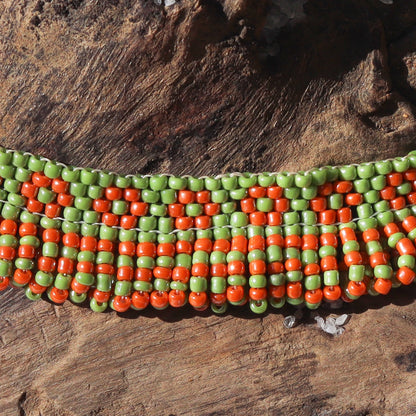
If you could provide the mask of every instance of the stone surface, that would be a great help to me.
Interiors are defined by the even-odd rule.
[[[304,4],[304,17],[291,18],[283,29],[269,14],[275,1],[181,0],[167,8],[152,1],[113,0],[5,0],[0,3],[0,139],[2,146],[33,152],[71,164],[110,169],[124,173],[186,173],[202,175],[233,171],[297,170],[324,164],[350,163],[403,155],[415,147],[415,87],[414,75],[416,0],[398,0],[388,6],[376,0],[312,0]],[[295,311],[287,309],[256,318],[246,311],[233,310],[222,318],[189,310],[135,313],[122,317],[114,313],[99,315],[73,305],[54,306],[45,301],[32,304],[19,290],[0,292],[1,415],[51,416],[209,415],[236,414],[265,415],[406,415],[415,413],[416,326],[415,288],[400,289],[387,298],[364,299],[337,312],[352,314],[343,334],[334,338],[320,330],[311,314],[292,330],[283,327],[283,317]]]

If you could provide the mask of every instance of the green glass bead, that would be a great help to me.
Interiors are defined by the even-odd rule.
[[[300,298],[293,299],[288,297],[287,296],[286,301],[289,305],[290,304],[294,306],[297,306],[305,303],[304,298],[302,295]]]
[[[327,180],[328,182],[332,182],[338,179],[339,179],[340,173],[339,168],[332,166],[328,166],[324,167],[327,169]]]
[[[213,237],[212,230],[206,229],[208,230],[196,230],[196,238],[199,239],[208,238],[206,239],[212,240]]]
[[[318,275],[310,275],[305,277],[304,285],[306,290],[315,290],[320,288],[321,286],[321,277]]]
[[[230,217],[228,214],[218,214],[220,215],[216,215],[212,216],[212,222],[213,226],[218,227],[225,227],[223,226],[229,225]]]
[[[407,234],[409,235],[407,235],[409,239],[410,239],[414,242],[416,239],[416,228],[412,230]]]
[[[67,221],[72,222],[80,221],[82,218],[82,211],[74,207],[65,207],[63,211],[63,216]]]
[[[157,266],[164,267],[171,269],[174,267],[175,263],[174,258],[173,258],[169,256],[158,256],[156,260],[156,262]]]
[[[295,176],[291,174],[285,172],[281,172],[276,175],[276,181],[277,185],[283,188],[288,188],[293,186],[295,182]]]
[[[108,306],[108,302],[99,303],[95,298],[91,298],[90,301],[90,307],[92,311],[98,313],[102,313],[106,310]]]
[[[34,268],[34,264],[35,265],[33,260],[24,258],[17,258],[15,261],[15,267],[24,270],[30,270]]]
[[[360,246],[357,240],[351,240],[344,243],[342,249],[344,254],[346,254],[353,251],[358,251],[360,250]],[[335,251],[336,253],[336,248]]]
[[[284,227],[284,233],[285,237],[291,235],[301,235],[302,229],[302,227],[298,224],[294,225],[288,225]]]
[[[184,267],[188,269],[190,269],[192,265],[192,256],[188,254],[182,253],[180,253],[175,256],[175,266]]]
[[[374,214],[373,209],[371,205],[367,203],[363,203],[365,204],[358,205],[356,208],[358,217],[362,219],[371,217]]]
[[[321,233],[337,233],[337,227],[335,226],[330,225],[328,226],[321,226]],[[344,228],[351,228],[354,230],[358,229],[357,228],[357,226],[355,222],[348,222],[350,223],[345,223],[339,224],[339,230],[340,230]]]
[[[278,309],[276,308],[281,308],[285,305],[286,301],[286,298],[284,297],[282,298],[271,298],[269,299],[269,303],[272,307]]]
[[[220,293],[218,294],[224,293],[226,292],[227,284],[227,282],[225,278],[221,277],[213,276],[210,281],[210,288],[212,293]]]
[[[215,190],[211,192],[211,201],[214,203],[222,203],[227,202],[228,198],[228,191],[221,189],[219,190]]]
[[[265,252],[261,250],[256,249],[251,251],[250,251],[247,256],[247,260],[250,262],[258,260],[266,260],[266,254]]]
[[[84,237],[85,236],[97,237],[99,233],[99,226],[97,225],[86,224],[82,224],[81,227],[81,233]]]
[[[5,179],[13,179],[15,175],[15,167],[8,165],[0,165],[0,177],[4,178]]]
[[[144,268],[153,269],[155,266],[155,261],[152,257],[146,256],[140,256],[142,257],[138,257],[136,263],[138,268]]]
[[[94,199],[99,199],[103,197],[104,193],[104,188],[100,187],[102,186],[94,185],[90,185],[89,187],[88,185],[87,193],[88,197]]]
[[[237,205],[235,201],[229,201],[231,202],[226,202],[221,204],[221,212],[224,214],[230,214],[236,211],[237,207]]]
[[[144,231],[146,231],[155,230],[157,227],[157,217],[151,216],[149,217],[140,217],[139,220],[139,228]]]
[[[348,166],[343,166],[339,168],[339,174],[341,179],[350,181],[355,179],[357,175],[357,171],[355,166],[350,165]]]
[[[317,196],[318,192],[317,186],[313,185],[310,186],[306,188],[301,188],[301,197],[304,199],[309,200],[314,198]]]
[[[30,180],[31,176],[31,171],[27,169],[19,167],[17,167],[15,171],[15,179],[20,182],[25,182]]]
[[[239,228],[244,227],[248,225],[248,217],[246,213],[240,212],[235,212],[231,214],[230,219],[230,225],[233,227],[237,227]]]
[[[11,247],[16,248],[18,245],[18,240],[15,236],[7,234],[5,234],[0,236],[0,246],[7,247]]]
[[[198,293],[202,292],[206,292],[208,287],[207,283],[207,279],[203,277],[191,276],[189,283],[190,291]]]
[[[201,204],[196,203],[192,203],[190,204],[186,204],[185,209],[186,215],[189,216],[194,217],[202,215],[203,211],[203,205]]]
[[[252,237],[260,235],[260,236],[264,236],[264,228],[261,226],[248,225],[247,230],[247,238],[252,238]]]
[[[291,209],[295,211],[304,211],[308,209],[309,205],[308,201],[307,200],[299,199],[294,199],[290,201],[290,203]],[[272,201],[271,199],[270,201]]]
[[[286,274],[286,280],[289,282],[294,282],[301,281],[303,278],[303,273],[300,271],[287,271]]]
[[[74,207],[80,210],[85,211],[90,209],[92,205],[92,199],[87,197],[76,197],[74,201]]]
[[[226,253],[225,253],[221,251],[212,251],[210,255],[210,264],[225,264],[226,262]]]
[[[386,179],[385,175],[378,175],[373,177],[370,179],[371,187],[375,190],[381,191],[386,185]]]
[[[112,252],[100,251],[102,252],[97,252],[96,257],[96,263],[99,264],[112,264],[114,260],[114,255]]]
[[[280,286],[286,283],[286,275],[283,273],[279,273],[277,274],[273,274],[269,276],[270,282],[271,285],[276,286]]]
[[[149,185],[149,178],[138,175],[131,177],[132,185],[133,187],[137,189],[147,189]]]
[[[155,279],[153,283],[154,289],[158,291],[164,292],[169,290],[170,288],[170,283],[168,280],[162,279]]]
[[[226,177],[222,177],[221,180],[222,188],[228,191],[232,190],[237,188],[238,184],[238,177],[234,176],[224,176]]]
[[[263,288],[267,286],[267,279],[265,275],[251,275],[249,279],[249,283],[250,287],[257,288]]]
[[[62,226],[61,220],[57,219],[53,219],[46,217],[41,217],[40,224],[44,229],[50,229],[48,228],[57,229],[61,229],[61,224]]]
[[[17,167],[20,167],[25,168],[27,165],[29,159],[29,155],[26,154],[26,155],[21,152],[15,151],[12,154],[12,164]]]
[[[364,201],[367,203],[373,204],[377,203],[380,199],[380,196],[379,191],[373,190],[371,190],[365,193],[364,194]]]
[[[224,239],[229,240],[231,237],[231,233],[230,229],[226,228],[220,228],[218,229],[214,229],[213,232],[215,240],[220,239]]]
[[[283,220],[284,224],[289,225],[298,224],[300,221],[300,217],[298,212],[285,212],[283,215]]]
[[[35,236],[28,235],[20,238],[19,243],[21,245],[30,245],[36,248],[39,248],[40,246],[40,240]]]
[[[69,292],[69,297],[72,302],[78,304],[83,303],[87,298],[87,293],[77,294],[75,291],[71,290]]]
[[[154,191],[160,191],[167,188],[168,186],[168,177],[164,175],[155,175],[149,178],[149,184],[150,188]]]
[[[380,212],[376,217],[379,224],[379,225],[384,227],[386,225],[394,221],[394,216],[392,212],[388,212],[388,211],[386,212]],[[380,202],[382,202],[381,200]]]
[[[226,256],[227,260],[227,263],[229,263],[233,261],[245,261],[246,257],[242,252],[235,250],[231,250],[233,251],[229,251]]]
[[[170,287],[172,290],[176,290],[187,291],[188,289],[188,285],[185,283],[178,281],[171,281],[170,283]]]
[[[61,174],[62,168],[62,166],[58,165],[54,162],[52,161],[47,161],[44,167],[44,174],[48,177],[52,179],[58,178]]]
[[[157,237],[157,240],[159,244],[167,243],[174,244],[176,243],[177,239],[175,234],[165,234],[159,233]]]
[[[376,278],[391,279],[393,275],[393,269],[390,267],[392,266],[384,265],[378,265],[374,267],[374,275]]]
[[[64,275],[60,273],[58,273],[55,278],[54,285],[57,289],[62,290],[68,290],[70,286],[71,280],[72,282],[72,277],[68,275]]]
[[[410,165],[410,162],[408,158],[404,157],[398,157],[393,160],[392,159],[393,169],[397,172],[404,172],[409,169]]]
[[[321,304],[321,302],[315,303],[310,303],[306,301],[305,300],[305,305],[308,309],[313,310],[314,310],[318,309]]]
[[[396,187],[396,192],[400,195],[406,195],[412,191],[412,186],[410,182],[405,182],[400,185]]]
[[[367,179],[358,179],[353,182],[355,192],[361,193],[362,194],[369,191],[371,189],[370,186],[370,181]]]
[[[166,189],[161,191],[160,192],[160,199],[163,204],[172,204],[176,202],[177,200],[177,192],[173,189]]]
[[[32,155],[29,158],[27,165],[28,169],[32,171],[33,172],[39,172],[43,171],[44,167],[46,162],[42,160],[41,161],[39,157]]]
[[[77,257],[77,261],[79,262],[84,261],[91,262],[95,262],[95,254],[94,252],[85,250],[86,251],[82,251],[78,252]]]
[[[6,277],[11,276],[12,272],[12,262],[7,260],[0,259],[0,276],[2,277]]]
[[[25,294],[28,299],[34,301],[40,300],[42,294],[34,294],[31,290],[29,286],[27,286],[25,290]]]
[[[210,191],[213,191],[221,189],[221,180],[210,177],[211,178],[205,178],[205,188]]]
[[[134,267],[133,258],[127,255],[119,255],[117,258],[117,260],[116,264],[118,268],[127,266],[130,267]]]
[[[366,243],[366,251],[368,255],[370,255],[383,251],[383,249],[381,245],[378,241],[370,241]]]
[[[164,217],[167,213],[167,206],[163,204],[150,204],[149,210],[149,214],[158,217]]]
[[[172,176],[168,178],[168,187],[172,189],[173,190],[183,190],[187,188],[188,182],[186,178],[180,177],[176,177]]]
[[[403,209],[394,211],[394,217],[398,219],[396,220],[402,221],[410,215],[411,215],[411,211],[409,208],[405,208]]]
[[[197,178],[193,177],[188,177],[188,189],[194,192],[198,192],[203,190],[204,188],[204,179]]]
[[[312,176],[312,184],[316,186],[319,186],[324,184],[327,180],[327,168],[323,167],[324,168],[313,169],[310,173]]]
[[[265,235],[268,236],[278,234],[278,235],[282,235],[283,229],[282,231],[282,227],[278,226],[267,226],[265,229]]]
[[[43,256],[52,257],[57,257],[59,253],[59,248],[58,244],[51,242],[44,242],[42,248],[42,254]]]
[[[96,276],[96,286],[97,290],[104,292],[108,292],[111,291],[112,285],[112,279],[111,275],[107,274],[99,273]]]
[[[415,267],[415,257],[414,257],[411,255],[402,255],[398,257],[397,263],[399,268],[402,267],[407,267],[413,270]]]
[[[82,197],[86,195],[88,187],[87,186],[87,185],[77,182],[71,182],[69,190],[70,194],[76,197]]]
[[[232,228],[231,231],[231,237],[242,236],[246,236],[246,229],[244,228]]]
[[[332,194],[327,198],[328,204],[328,208],[331,209],[338,209],[342,208],[343,204],[343,196],[340,194]]]
[[[39,201],[45,204],[52,202],[55,198],[56,194],[52,191],[48,190],[47,188],[41,187],[40,187],[38,191],[37,198]]]
[[[54,279],[53,275],[51,273],[47,273],[42,271],[37,271],[35,275],[35,282],[41,286],[48,287],[53,284]]]
[[[318,263],[319,258],[318,253],[314,250],[302,250],[301,255],[301,257],[302,265],[305,266],[309,264],[313,264]]]
[[[230,275],[229,277],[228,275],[227,281],[228,285],[233,286],[244,286],[247,284],[247,280],[245,276],[243,275]]]
[[[257,314],[261,314],[266,312],[268,304],[267,300],[264,299],[259,301],[252,300],[251,299],[249,303],[251,311]]]
[[[119,188],[125,189],[131,186],[132,181],[130,176],[126,176],[116,175],[113,180],[115,186]]]
[[[302,227],[302,235],[307,235],[309,234],[319,236],[319,228],[316,226],[312,226],[306,225]]]
[[[363,163],[365,164],[361,164],[357,167],[357,171],[358,177],[365,179],[367,179],[373,177],[375,173],[375,167],[373,163]]]
[[[245,188],[239,188],[231,190],[230,189],[229,194],[230,198],[234,200],[241,200],[247,197],[248,193],[248,190]]]
[[[357,223],[358,228],[360,231],[364,231],[370,228],[377,228],[377,221],[375,217],[370,218],[360,219]]]
[[[364,279],[365,271],[365,266],[361,265],[351,265],[349,268],[349,280],[359,282],[357,281],[361,281]]]
[[[90,169],[82,169],[80,172],[80,182],[86,185],[94,185],[97,183],[98,179],[98,172]]]
[[[259,186],[264,187],[268,187],[274,185],[276,182],[276,177],[269,173],[265,172],[263,173],[258,175],[257,179]]]
[[[13,153],[15,152],[9,151],[8,152],[5,148],[1,147],[0,148],[0,164],[8,164],[12,163],[13,157]]]
[[[131,292],[132,285],[133,284],[129,281],[123,280],[125,281],[117,281],[115,284],[114,294],[117,296],[129,296]]]
[[[95,223],[99,223],[100,219],[100,213],[99,213],[95,211],[91,211],[85,210],[83,213],[83,219],[86,223],[91,224]]]
[[[255,186],[257,183],[257,176],[253,175],[250,173],[243,173],[242,175],[238,177],[239,186],[240,186],[243,188],[249,188]]]
[[[157,237],[156,233],[152,232],[139,232],[138,237],[138,242],[142,243],[143,242],[150,242],[154,243],[157,241]]]
[[[274,262],[279,261],[279,262],[283,260],[283,255],[281,247],[276,245],[272,245],[268,247],[267,246],[266,253],[267,261],[270,263]]]
[[[63,180],[68,182],[73,183],[77,182],[79,179],[80,174],[80,170],[79,169],[75,169],[71,167],[67,166],[69,167],[64,167],[61,172],[61,176]]]
[[[288,199],[290,199],[290,200],[299,198],[300,194],[300,189],[296,187],[290,187],[288,188],[284,188],[283,192],[283,196]]]
[[[3,185],[4,189],[8,192],[14,193],[18,193],[19,192],[21,187],[21,183],[18,181],[14,179],[5,179],[3,183]]]
[[[284,260],[286,260],[292,258],[296,258],[300,260],[300,251],[296,248],[292,247],[288,247],[283,250],[283,256]]]
[[[330,270],[328,271],[324,271],[323,276],[324,285],[329,286],[334,286],[339,284],[339,274],[338,270]]]
[[[77,272],[75,275],[75,279],[81,284],[88,286],[90,286],[94,284],[95,279],[93,274],[91,273]]]
[[[375,171],[380,175],[385,175],[391,173],[393,169],[393,166],[391,162],[389,161],[380,161],[375,163]]]
[[[222,314],[226,312],[228,308],[228,305],[229,304],[225,303],[221,305],[217,305],[213,303],[212,302],[210,306],[212,311],[212,312],[218,314]]]
[[[174,219],[172,218],[166,217],[168,218],[162,217],[161,216],[158,220],[158,230],[165,234],[167,234],[171,233],[174,229]]]
[[[9,193],[8,197],[7,199],[10,204],[11,205],[17,207],[22,207],[26,205],[26,199],[25,197],[15,193]]]
[[[104,171],[99,171],[98,174],[96,181],[97,185],[104,188],[109,187],[113,184],[114,176],[114,174]],[[147,185],[147,179],[146,181],[146,187]]]
[[[399,232],[395,233],[388,238],[388,243],[389,247],[394,248],[395,248],[398,242],[403,238],[405,238],[405,236],[402,232]]]
[[[61,249],[61,254],[62,256],[70,259],[75,260],[77,259],[78,250],[76,248],[63,246]]]
[[[120,200],[114,200],[116,201],[112,201],[112,212],[117,215],[125,215],[128,211],[128,205],[126,201]]]
[[[141,197],[143,201],[144,202],[153,204],[158,202],[160,198],[160,193],[157,191],[145,189],[141,193]]]
[[[307,225],[313,225],[317,223],[317,215],[315,212],[308,210],[304,210],[301,214],[301,222]]]
[[[9,219],[14,220],[14,221],[18,219],[20,214],[20,209],[17,207],[15,207],[7,203],[5,203],[1,211],[1,216],[5,219]]]
[[[312,186],[312,175],[309,173],[302,173],[300,172],[295,174],[295,185],[300,188],[302,188],[309,187],[311,184]]]
[[[195,251],[192,255],[192,264],[194,264],[201,263],[208,264],[209,260],[209,255],[207,252],[200,250],[199,251]]]

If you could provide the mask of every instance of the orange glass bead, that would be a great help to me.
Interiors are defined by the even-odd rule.
[[[121,281],[129,281],[133,280],[134,272],[134,271],[133,267],[129,266],[122,266],[117,268],[117,279]]]
[[[97,264],[95,267],[95,271],[96,273],[100,273],[112,275],[114,274],[115,270],[114,266],[109,264]]]
[[[80,250],[85,251],[92,251],[92,252],[96,251],[97,247],[97,240],[95,237],[89,236],[83,236],[80,241]]]
[[[21,189],[20,191],[22,195],[28,198],[35,198],[38,192],[38,187],[35,185],[29,182],[25,182],[21,184]]]
[[[40,294],[45,292],[47,289],[47,287],[46,286],[42,286],[36,283],[34,279],[33,277],[29,284],[29,287],[33,294]]]
[[[178,193],[178,199],[179,203],[184,204],[190,204],[194,202],[195,200],[195,192],[188,190],[180,190]]]
[[[161,243],[157,245],[157,255],[160,256],[166,256],[173,257],[175,254],[175,245],[172,243]]]
[[[0,259],[9,260],[13,260],[16,254],[16,250],[12,247],[8,246],[0,246]]]
[[[252,211],[249,215],[249,220],[251,225],[259,226],[263,226],[267,224],[267,216],[265,212],[257,211],[253,212]]]
[[[377,252],[370,255],[369,258],[369,262],[372,268],[376,267],[378,265],[387,265],[388,263],[388,259],[386,253],[382,252]]]
[[[253,287],[249,289],[249,295],[250,299],[255,300],[262,300],[267,298],[267,289],[265,288],[253,288]]]
[[[406,205],[406,200],[404,196],[401,196],[390,200],[390,202],[389,202],[391,209],[398,210],[403,209]]]
[[[266,247],[265,240],[265,238],[264,237],[260,235],[255,235],[257,236],[254,236],[248,240],[248,251],[257,250],[255,249],[259,250],[264,251]]]
[[[322,246],[326,246],[328,245],[333,247],[337,247],[338,245],[338,241],[337,236],[333,233],[324,233],[320,235],[320,242]]]
[[[55,287],[53,287],[50,292],[49,295],[51,299],[54,303],[61,304],[65,302],[65,301],[68,297],[68,290],[59,289]]]
[[[22,223],[19,227],[19,235],[23,237],[24,236],[30,235],[35,236],[37,235],[37,228],[36,224],[32,223]]]
[[[74,196],[64,193],[59,193],[57,197],[57,203],[62,206],[67,207],[69,207],[73,205],[74,200]]]
[[[416,228],[416,217],[412,215],[410,215],[403,220],[402,225],[406,232],[409,232]]]
[[[416,179],[416,169],[414,168],[412,168],[402,173],[403,177],[406,181],[415,181]]]
[[[207,229],[211,227],[212,223],[211,217],[208,215],[202,215],[200,216],[196,216],[194,222],[195,220],[195,227],[199,229]]]
[[[334,256],[325,256],[327,257],[323,257],[320,262],[320,266],[322,271],[337,270],[338,270],[338,265],[337,258]]]
[[[202,263],[196,263],[192,265],[192,272],[191,270],[192,276],[208,277],[209,273],[209,268],[208,264]]]
[[[304,271],[303,271],[306,276],[320,274],[321,269],[319,265],[320,264],[312,263],[310,264],[309,264],[304,267]]]
[[[349,207],[345,207],[337,210],[337,218],[339,222],[344,223],[350,222],[352,219],[353,218],[351,209]]]
[[[267,197],[271,199],[278,199],[282,197],[283,193],[283,188],[279,186],[269,186],[267,189]]]
[[[403,180],[403,176],[402,174],[398,172],[394,172],[386,175],[386,181],[389,186],[396,187],[402,184]]]
[[[240,235],[233,237],[231,243],[231,250],[234,250],[239,251],[244,254],[247,254],[247,238],[241,235]]]
[[[334,285],[336,286],[325,286],[323,290],[323,294],[324,298],[330,301],[334,301],[340,298],[342,293],[341,289],[339,285]]]
[[[111,294],[110,292],[105,292],[94,289],[93,294],[94,299],[99,303],[101,303],[108,302],[110,298]]]
[[[32,198],[29,198],[27,201],[26,206],[27,210],[32,213],[40,213],[43,211],[44,205],[44,204],[37,200]]]
[[[281,213],[276,211],[272,211],[267,213],[267,224],[271,226],[277,226],[282,224],[282,217]]]
[[[297,248],[299,249],[302,245],[302,238],[298,235],[293,234],[285,237],[285,247],[287,248],[292,247]]]
[[[354,296],[361,296],[365,294],[367,290],[365,283],[362,281],[349,281],[348,284],[347,288],[349,293]]]
[[[388,279],[377,278],[374,284],[374,290],[381,294],[388,294],[392,287],[392,281]]]
[[[257,186],[250,187],[248,190],[249,196],[253,198],[262,198],[266,196],[267,189],[263,187],[259,186],[255,185]]]
[[[377,229],[373,228],[371,228],[364,231],[363,230],[362,237],[364,242],[367,243],[371,241],[377,241],[380,239],[380,235]]]
[[[211,195],[210,191],[206,190],[204,190],[196,193],[196,202],[200,204],[206,204],[210,202],[211,201],[210,196]]]
[[[301,282],[297,281],[299,282],[291,282],[286,285],[286,292],[288,297],[292,299],[296,299],[302,296],[302,286]]]
[[[150,242],[142,242],[137,245],[137,256],[146,256],[150,257],[155,258],[157,253],[157,249],[155,244]]]
[[[23,285],[29,283],[33,276],[33,272],[30,270],[15,269],[13,276],[13,280],[17,283]]]
[[[130,241],[123,241],[125,242],[120,242],[118,248],[119,254],[124,255],[131,256],[131,257],[135,255],[136,250],[136,246],[134,242]],[[92,250],[90,251],[94,251],[96,250]]]
[[[45,242],[51,242],[58,243],[60,239],[60,232],[58,229],[54,229],[50,228],[52,229],[45,229],[42,234],[42,240]]]
[[[345,202],[346,204],[351,206],[355,206],[359,205],[363,203],[363,195],[359,193],[349,193],[345,195]]]
[[[172,269],[172,280],[177,281],[179,281],[183,283],[188,283],[188,282],[190,278],[190,270],[185,267],[179,266],[177,266]]]
[[[240,205],[241,209],[244,213],[251,213],[256,211],[256,203],[254,198],[245,198],[240,201]]]
[[[220,293],[222,294],[216,293],[212,293],[211,291],[210,295],[210,299],[212,304],[219,306],[223,305],[227,300],[227,296],[226,293]]]
[[[176,242],[176,251],[177,253],[192,254],[193,250],[192,244],[190,242],[182,240]]]
[[[305,301],[312,304],[316,304],[321,302],[323,297],[323,293],[321,289],[317,289],[313,290],[309,290],[305,291]]]
[[[352,251],[344,255],[344,261],[346,265],[346,266],[350,267],[352,265],[359,265],[363,264],[363,262],[362,255],[357,251]]]
[[[34,172],[32,175],[31,179],[34,184],[39,187],[44,187],[46,188],[50,186],[52,181],[52,180],[41,172]]]
[[[416,205],[416,192],[412,192],[408,194],[406,195],[408,196],[406,196],[409,203],[412,204]],[[415,182],[416,184],[416,181]]]
[[[339,231],[339,235],[341,239],[342,244],[344,244],[348,241],[352,241],[352,240],[356,241],[357,239],[355,232],[352,228],[346,227],[344,228],[343,228]]]
[[[327,182],[322,185],[319,185],[318,188],[318,195],[323,196],[328,196],[332,194],[333,192],[333,185],[331,182]]]
[[[397,241],[396,248],[400,255],[404,255],[408,254],[409,255],[416,256],[416,249],[414,245],[410,239],[408,238],[403,238],[398,241],[398,243]]]
[[[123,190],[121,188],[115,187],[107,187],[105,190],[105,196],[108,200],[112,201],[121,199],[123,194]]]
[[[136,216],[128,215],[122,215],[120,219],[120,226],[124,229],[133,229],[136,227],[137,223],[137,218]]]
[[[385,200],[391,200],[395,198],[396,196],[396,191],[394,187],[390,186],[387,186],[381,190],[380,191],[380,197]]]
[[[150,304],[156,309],[163,309],[167,307],[169,303],[169,296],[168,292],[154,290],[151,294],[150,297]]]
[[[188,217],[185,216],[181,217],[176,218],[175,223],[176,228],[180,230],[186,230],[193,227],[194,223],[194,219],[192,217]]]
[[[80,244],[80,237],[77,233],[71,232],[73,233],[67,233],[63,235],[62,240],[62,241],[64,245],[69,247],[78,248]]]
[[[212,250],[212,240],[211,240],[207,238],[203,238],[201,239],[197,239],[194,244],[194,247],[195,251],[204,251],[208,253],[210,253]]]
[[[78,294],[87,293],[90,288],[90,286],[84,285],[80,283],[74,278],[73,278],[71,282],[71,289],[75,291]]]
[[[210,270],[210,272],[211,276],[226,277],[227,277],[228,273],[227,266],[226,264],[216,263],[218,264],[212,264]]]
[[[123,196],[125,200],[131,202],[135,202],[139,200],[140,198],[141,193],[140,192],[138,189],[130,188],[125,188],[123,192]]]
[[[44,211],[45,215],[49,218],[54,218],[59,217],[59,216],[61,212],[61,206],[57,204],[53,203],[49,203],[45,205]]]
[[[279,198],[275,200],[274,207],[274,211],[281,212],[286,212],[289,210],[290,204],[289,200],[286,198]]]
[[[113,300],[113,309],[120,313],[125,312],[130,308],[132,301],[130,296],[115,296]]]
[[[275,286],[271,285],[270,287],[269,285],[269,294],[271,297],[278,298],[283,298],[281,297],[285,296],[286,290],[286,285],[282,284],[284,285]]]
[[[10,219],[6,219],[0,222],[0,232],[3,236],[5,234],[16,235],[18,227],[16,222]]]
[[[400,232],[398,225],[392,222],[393,223],[390,223],[385,226],[384,227],[384,233],[385,233],[387,237],[389,237],[394,234]]]
[[[415,272],[407,266],[404,266],[399,268],[396,275],[397,278],[402,284],[407,285],[411,284],[414,280],[416,276]]]
[[[65,274],[72,274],[74,270],[74,260],[64,257],[60,257],[58,261],[57,267],[57,271],[60,273]]]
[[[326,210],[327,206],[327,202],[325,197],[319,196],[321,197],[316,197],[311,199],[310,202],[310,209],[316,212],[320,212]]]
[[[204,205],[204,213],[209,216],[213,216],[219,214],[221,211],[221,205],[218,203],[207,203],[205,204]]]
[[[54,192],[59,193],[65,193],[68,191],[69,187],[69,182],[67,182],[59,178],[56,178],[52,180],[51,187]]]
[[[147,215],[149,207],[147,203],[143,202],[132,202],[130,205],[130,212],[132,215],[139,216],[143,216]]]
[[[8,286],[9,284],[9,280],[11,280],[7,277],[0,276],[0,291],[1,291],[5,290]]]
[[[287,259],[284,264],[286,270],[289,271],[298,271],[302,269],[302,265],[300,260],[296,258],[289,258],[291,259]]]
[[[45,272],[51,272],[55,271],[57,262],[55,258],[44,256],[42,256],[38,258],[38,269]]]
[[[267,269],[266,266],[266,264],[264,260],[254,260],[249,263],[249,271],[251,275],[254,275],[265,274]]]
[[[284,247],[284,238],[282,235],[278,234],[272,234],[266,238],[266,245],[268,246],[277,245],[281,247]]]
[[[86,261],[82,261],[77,263],[77,270],[78,272],[89,273],[93,273],[94,269],[94,265],[92,262]]]
[[[151,281],[153,278],[153,274],[152,269],[142,268],[137,268],[135,271],[135,279],[140,281],[144,281],[151,282]]]
[[[269,275],[274,274],[283,273],[284,271],[284,266],[282,262],[274,261],[276,262],[269,263],[267,266],[267,272]]]
[[[348,193],[353,189],[353,185],[351,181],[347,181],[346,180],[342,181],[335,181],[333,185],[334,192],[344,194]]]
[[[233,286],[228,286],[226,291],[227,299],[230,302],[239,302],[243,300],[244,296],[244,290],[243,286],[239,286],[235,285]]]
[[[336,211],[331,209],[330,210],[326,210],[319,212],[318,219],[319,222],[326,225],[334,224],[336,221]]]
[[[145,309],[148,306],[150,299],[149,293],[146,292],[136,291],[132,294],[131,298],[132,304],[136,309],[141,310]]]
[[[227,267],[228,269],[228,274],[231,275],[241,275],[245,273],[245,266],[244,262],[236,260],[230,262]]]
[[[36,253],[36,248],[30,245],[20,245],[18,249],[18,256],[21,258],[26,258],[30,259],[35,257]]]
[[[170,269],[166,267],[158,266],[156,266],[153,270],[153,274],[156,279],[159,279],[170,280],[172,275],[172,269]]]
[[[93,209],[98,212],[103,213],[110,211],[112,203],[111,202],[111,201],[104,199],[94,199],[93,202]]]
[[[175,307],[182,307],[186,302],[186,294],[184,291],[180,290],[170,290],[169,295],[169,302],[170,306]]]
[[[208,306],[209,301],[206,292],[202,292],[198,293],[192,291],[189,295],[189,301],[190,305],[194,307],[196,309],[200,310],[205,307]]]

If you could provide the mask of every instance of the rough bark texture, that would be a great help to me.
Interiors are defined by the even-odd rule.
[[[279,31],[270,24],[271,0],[183,0],[168,8],[149,1],[117,0],[5,0],[0,3],[0,138],[3,146],[30,151],[70,164],[109,169],[124,173],[157,172],[209,174],[231,171],[299,170],[321,164],[348,163],[402,155],[416,146],[416,0],[396,0],[391,7],[374,0],[316,0],[305,3],[305,17]],[[353,315],[343,336],[331,338],[318,329],[310,315],[293,330],[284,329],[281,317],[294,311],[286,309],[260,317],[234,310],[222,317],[185,311],[148,312],[121,317],[114,313],[99,315],[67,303],[59,307],[44,301],[33,304],[21,292],[8,290],[0,294],[0,415],[53,416],[209,415],[236,414],[265,415],[408,415],[416,413],[416,334],[415,287],[397,290],[388,298],[363,299],[343,310]]]

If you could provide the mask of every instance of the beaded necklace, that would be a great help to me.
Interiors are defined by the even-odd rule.
[[[328,166],[295,173],[281,172],[253,174],[245,173],[201,177],[164,175],[118,175],[111,172],[70,166],[31,154],[0,148],[0,291],[10,286],[23,288],[28,299],[39,300],[45,292],[51,301],[60,304],[68,299],[77,304],[88,302],[94,312],[103,312],[109,306],[118,312],[145,309],[149,305],[158,310],[181,307],[188,303],[199,312],[209,307],[217,314],[224,313],[229,305],[248,305],[254,313],[264,313],[268,307],[280,308],[286,303],[316,309],[324,302],[332,303],[340,299],[350,302],[364,295],[388,294],[392,287],[411,284],[415,277],[416,199],[416,150],[403,157],[375,162],[334,167]]]

